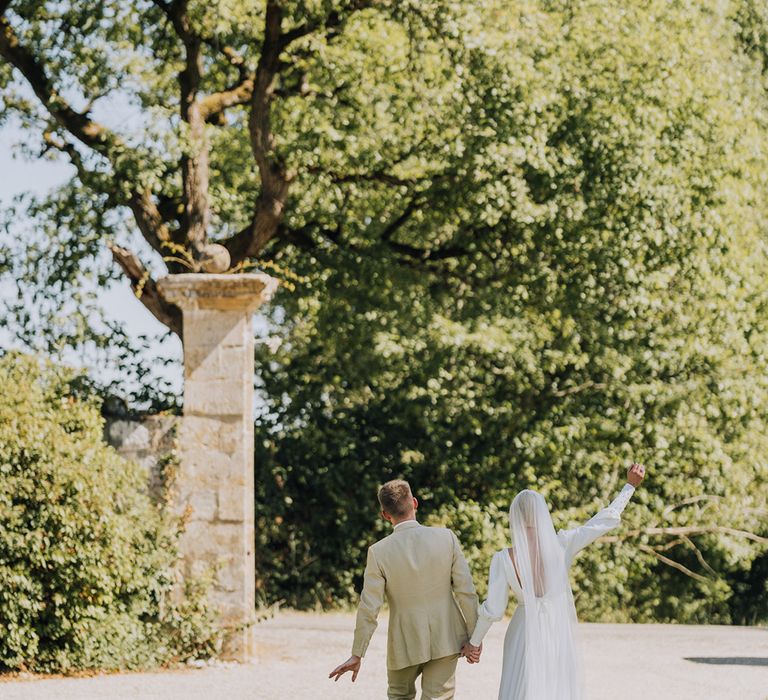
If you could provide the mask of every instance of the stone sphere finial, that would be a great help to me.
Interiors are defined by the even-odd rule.
[[[206,273],[222,273],[228,270],[231,262],[231,258],[228,250],[223,246],[219,244],[207,244],[200,249],[199,260],[200,269]]]

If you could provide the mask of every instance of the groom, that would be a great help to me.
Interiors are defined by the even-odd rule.
[[[386,596],[390,607],[387,658],[389,700],[412,700],[416,693],[415,681],[421,674],[422,700],[450,700],[454,697],[456,664],[463,646],[473,631],[477,618],[478,601],[471,575],[454,532],[446,529],[421,526],[414,515],[418,504],[405,480],[392,480],[379,489],[378,496],[382,517],[394,524],[393,532],[369,548],[352,649],[352,656],[328,675],[336,680],[350,670],[355,681],[371,637],[377,625],[377,616]]]

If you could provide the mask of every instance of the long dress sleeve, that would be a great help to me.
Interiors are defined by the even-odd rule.
[[[494,555],[490,563],[488,592],[486,600],[479,606],[477,623],[471,636],[470,643],[474,646],[479,646],[492,624],[502,619],[507,607],[509,592],[509,588],[504,568],[505,563],[503,558],[508,556],[507,551],[503,550]]]
[[[581,527],[568,530],[562,530],[558,532],[558,536],[565,550],[566,565],[570,566],[577,553],[601,536],[619,525],[621,520],[621,515],[635,490],[628,482],[610,505],[600,511]]]

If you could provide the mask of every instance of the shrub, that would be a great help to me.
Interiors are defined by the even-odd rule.
[[[217,640],[201,590],[191,590],[185,595],[174,595],[179,523],[171,520],[146,492],[147,475],[135,464],[123,459],[103,441],[98,400],[77,390],[77,377],[71,372],[14,352],[0,359],[0,476],[0,668],[57,671],[94,668],[111,669],[144,667],[214,653]]]

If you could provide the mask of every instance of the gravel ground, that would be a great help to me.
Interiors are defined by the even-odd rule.
[[[284,612],[256,627],[257,660],[249,665],[222,664],[167,672],[105,675],[88,678],[7,678],[0,681],[1,700],[125,700],[129,699],[186,700],[373,700],[386,698],[385,651],[387,621],[383,618],[369,649],[356,684],[351,684],[349,674],[336,684],[326,678],[330,670],[348,657],[354,623],[352,614],[307,614]],[[582,624],[589,700],[768,700],[768,630],[755,628],[704,626]],[[471,700],[495,700],[500,672],[503,637],[506,626],[505,622],[495,625],[487,637],[482,663],[474,666],[460,662],[456,698]]]

